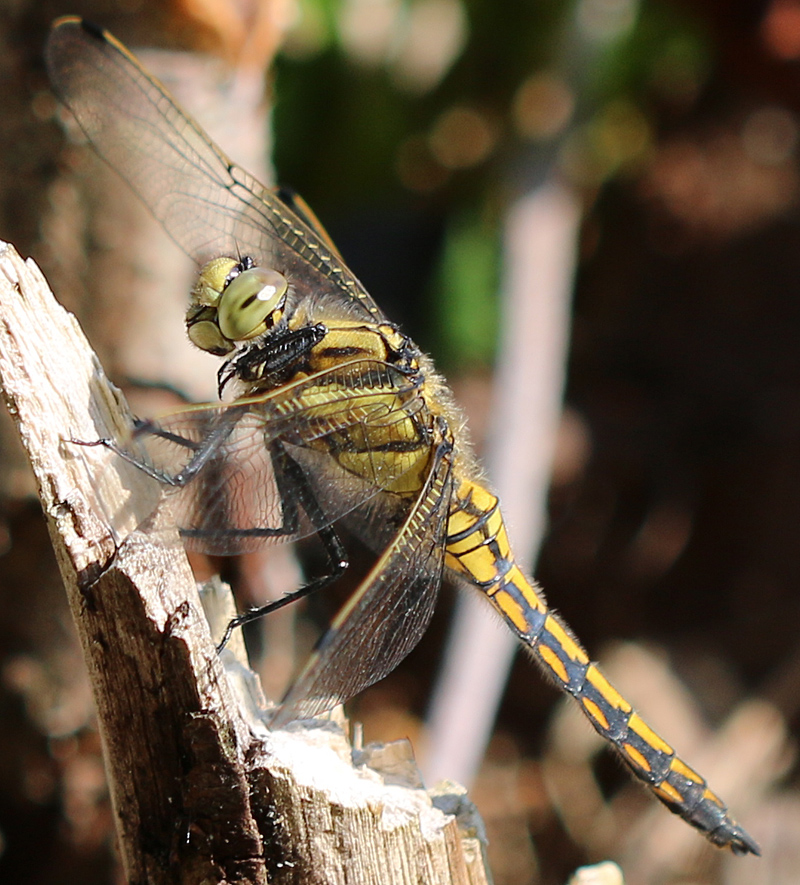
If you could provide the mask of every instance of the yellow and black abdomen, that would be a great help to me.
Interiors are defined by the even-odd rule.
[[[457,476],[450,508],[446,546],[446,563],[453,574],[481,590],[542,667],[561,689],[575,698],[596,730],[613,745],[630,769],[667,806],[705,834],[717,845],[729,845],[737,853],[758,852],[758,845],[728,815],[726,806],[709,788],[705,779],[682,761],[671,746],[653,731],[609,682],[559,617],[550,612],[540,588],[517,567],[509,543],[497,498],[476,481]]]

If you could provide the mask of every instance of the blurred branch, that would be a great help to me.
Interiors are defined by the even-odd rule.
[[[136,531],[116,547],[99,505],[95,485],[102,480],[104,501],[114,491],[130,514],[131,531],[154,502],[152,483],[133,468],[108,469],[100,478],[92,462],[97,449],[77,448],[69,439],[91,440],[123,433],[128,417],[119,394],[108,382],[75,320],[56,303],[37,268],[4,245],[0,254],[0,374],[5,398],[30,458],[94,690],[124,867],[128,881],[159,883],[214,881],[293,883],[478,883],[488,881],[474,819],[468,836],[459,832],[455,816],[438,810],[448,800],[457,812],[468,805],[459,794],[434,798],[395,771],[389,787],[375,770],[365,767],[376,752],[359,754],[360,769],[353,767],[350,748],[340,729],[330,722],[316,722],[289,732],[269,733],[238,697],[214,648],[190,570],[180,545],[161,546]]]

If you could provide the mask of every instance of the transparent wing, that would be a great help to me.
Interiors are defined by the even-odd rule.
[[[352,697],[389,674],[416,645],[429,624],[441,585],[447,520],[452,483],[450,455],[443,444],[437,452],[425,485],[402,525],[368,575],[335,619],[298,679],[278,708],[270,724],[276,729],[296,719],[313,717]]]
[[[376,361],[358,360],[287,385],[270,393],[226,404],[194,406],[139,425],[129,440],[115,446],[129,460],[142,466],[165,486],[165,500],[149,524],[150,531],[177,525],[190,546],[214,554],[242,553],[267,544],[312,534],[394,484],[412,468],[414,461],[401,453],[389,458],[373,458],[367,449],[356,473],[341,466],[334,455],[360,437],[368,438],[370,429],[379,426],[384,438],[403,428],[420,403],[415,385],[392,366]]]
[[[46,51],[48,73],[56,94],[69,107],[95,149],[128,183],[182,249],[199,263],[221,256],[249,255],[259,264],[282,272],[300,296],[331,297],[350,312],[364,310],[371,316],[384,316],[360,283],[342,261],[310,211],[301,211],[302,218],[277,196],[228,159],[193,120],[181,111],[160,83],[149,75],[128,51],[107,32],[71,16],[58,21],[49,35]]]

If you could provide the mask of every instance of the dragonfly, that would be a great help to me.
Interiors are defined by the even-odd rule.
[[[552,682],[573,698],[593,726],[657,798],[713,842],[738,854],[760,854],[758,844],[729,814],[725,803],[609,682],[562,619],[549,610],[543,591],[516,563],[498,502],[472,453],[454,400],[429,358],[385,315],[346,264],[309,207],[290,191],[264,187],[222,152],[121,43],[107,32],[77,17],[54,22],[45,53],[51,83],[101,157],[125,179],[176,243],[198,264],[186,314],[187,337],[199,348],[222,359],[217,377],[221,402],[187,407],[156,420],[137,420],[127,441],[97,440],[159,481],[186,545],[213,554],[234,554],[316,533],[331,562],[328,573],[267,606],[245,612],[229,625],[224,642],[235,627],[333,583],[349,566],[340,524],[374,550],[376,561],[332,623],[270,720],[273,728],[330,710],[388,674],[414,647],[429,624],[443,578],[472,587],[486,599]]]

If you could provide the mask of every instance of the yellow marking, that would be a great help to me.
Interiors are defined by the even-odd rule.
[[[404,336],[400,332],[389,325],[385,324],[379,324],[377,327],[382,335],[394,350],[400,350],[403,346],[405,342]]]
[[[463,574],[469,574],[459,559],[451,554],[448,549],[445,555],[445,563],[448,568],[453,569]]]
[[[466,553],[459,557],[472,576],[480,583],[485,583],[496,579],[499,577],[494,557],[489,549],[485,547],[482,547]]]
[[[651,767],[646,759],[640,751],[628,743],[622,745],[622,749],[635,765],[647,772],[651,772]]]
[[[671,784],[665,781],[660,786],[652,786],[651,788],[656,795],[668,802],[679,803],[683,803],[684,798],[680,792]]]
[[[671,770],[691,781],[694,783],[703,783],[704,779],[687,765],[679,757],[675,757],[672,761],[670,765]]]
[[[506,583],[513,583],[530,607],[535,610],[542,613],[547,611],[547,606],[543,597],[536,593],[536,587],[526,578],[515,562],[505,577]]]
[[[559,679],[565,684],[569,681],[566,669],[563,663],[552,649],[544,645],[540,645],[537,650],[541,657]]]
[[[645,723],[638,714],[634,713],[630,718],[628,722],[628,727],[639,736],[653,749],[666,755],[670,755],[674,753],[673,748],[668,744]],[[688,767],[684,766],[687,771],[691,771]],[[670,766],[675,770],[675,766]]]
[[[519,632],[526,632],[529,628],[529,623],[526,618],[524,612],[513,597],[509,595],[507,591],[501,588],[495,595],[489,597],[498,610],[516,627]]]
[[[703,799],[713,802],[716,805],[721,808],[724,808],[724,805],[721,799],[708,788],[706,788],[703,793]]]
[[[463,484],[459,490],[459,498],[465,498],[467,494],[462,494],[462,489],[471,494],[472,504],[480,511],[485,512],[490,510],[497,505],[498,498],[481,486],[472,482],[468,481]]]
[[[448,522],[448,533],[451,535],[460,534],[473,526],[478,518],[467,513],[463,510],[459,509],[450,514]]]
[[[596,703],[588,698],[582,697],[580,699],[583,706],[588,715],[598,723],[603,730],[607,730],[609,726],[608,720]]]
[[[590,666],[586,673],[586,679],[600,694],[611,706],[626,713],[631,712],[632,707],[604,676],[596,666]]]
[[[373,329],[366,327],[363,322],[342,320],[334,327],[329,328],[324,338],[316,347],[311,358],[321,362],[319,354],[332,349],[348,347],[361,351],[360,358],[370,357],[375,359],[384,361],[388,359],[387,347],[382,336]],[[333,367],[341,364],[341,358],[329,361]]]
[[[556,620],[554,616],[550,615],[545,622],[545,629],[555,638],[559,645],[566,653],[571,660],[583,663],[588,663],[589,659],[586,653],[569,635],[561,624]]]
[[[473,532],[462,539],[458,541],[448,544],[448,550],[457,555],[466,553],[479,547],[485,543],[485,540],[481,534],[477,532]]]

